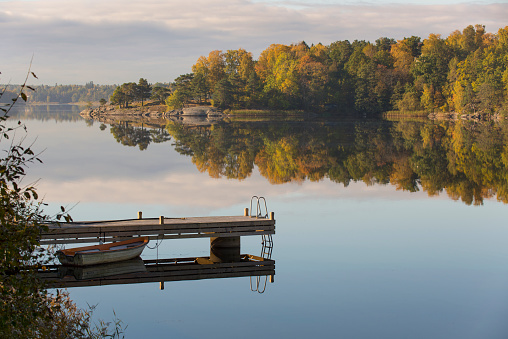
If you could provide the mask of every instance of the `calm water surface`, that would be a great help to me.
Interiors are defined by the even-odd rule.
[[[253,195],[264,196],[276,217],[273,257],[276,263],[275,283],[268,284],[265,293],[251,292],[249,277],[208,280],[167,282],[164,291],[156,283],[69,289],[71,296],[81,307],[98,303],[96,315],[106,320],[113,319],[113,311],[128,326],[125,337],[229,338],[508,338],[508,241],[507,206],[503,201],[503,188],[493,184],[506,182],[506,172],[491,175],[482,185],[474,185],[462,174],[436,178],[420,170],[424,165],[443,172],[436,161],[425,156],[428,144],[456,134],[457,129],[444,128],[430,129],[435,137],[423,139],[421,147],[407,147],[405,137],[389,144],[376,141],[385,137],[371,137],[371,131],[386,128],[399,136],[415,126],[368,121],[366,130],[358,129],[358,122],[273,124],[272,130],[262,124],[239,124],[225,128],[185,129],[175,126],[154,133],[151,139],[168,137],[164,131],[170,131],[170,141],[147,143],[143,132],[134,138],[131,131],[81,119],[76,107],[58,106],[33,108],[19,115],[29,128],[28,140],[35,140],[44,164],[30,166],[27,182],[39,179],[38,189],[50,205],[48,212],[53,213],[61,205],[73,207],[71,214],[75,220],[134,218],[139,210],[147,217],[170,216],[241,215]],[[142,258],[209,256],[209,239],[192,240],[165,240],[157,250],[145,250]],[[261,249],[260,237],[243,237],[241,252],[258,255]],[[234,135],[233,142],[224,136],[217,142],[217,131]],[[319,125],[329,136],[314,138]],[[495,134],[502,144],[506,140],[503,128]],[[479,164],[477,173],[487,173],[490,167]],[[325,153],[320,159],[310,159],[319,149]],[[303,140],[311,147],[290,148]],[[501,162],[504,156],[486,150]],[[453,194],[439,188],[443,181]],[[345,162],[344,157],[364,160]],[[443,148],[440,152],[449,156],[450,151]],[[463,161],[455,156],[454,166]],[[401,169],[410,164],[414,170]],[[371,167],[360,171],[367,162]],[[472,168],[466,160],[463,166]]]

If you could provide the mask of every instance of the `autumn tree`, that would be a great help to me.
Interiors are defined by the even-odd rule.
[[[169,109],[173,110],[177,110],[183,108],[185,105],[185,95],[179,92],[181,91],[177,90],[176,90],[164,100]]]
[[[298,67],[297,65],[299,87],[300,95],[305,109],[309,109],[311,107],[318,107],[326,101],[326,86],[329,80],[329,68],[326,66],[329,61],[328,56],[328,52],[325,46],[320,44],[299,52],[301,56],[298,60]]]
[[[207,85],[206,87],[209,91],[213,91],[216,84],[225,77],[225,64],[224,55],[221,50],[216,50],[209,53],[208,57],[202,56],[197,60],[196,64],[192,66],[192,70],[194,74],[200,74],[204,76],[207,81]]]

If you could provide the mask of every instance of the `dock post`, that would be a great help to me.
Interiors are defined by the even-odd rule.
[[[163,225],[164,223],[164,216],[160,216],[159,219],[159,224]]]
[[[236,262],[240,261],[240,236],[236,236],[232,237],[210,237],[210,260],[217,263],[228,262]]]
[[[164,281],[160,281],[160,290],[164,290]]]
[[[142,219],[142,211],[138,211],[138,219]]]
[[[274,211],[270,212],[270,220],[275,220],[274,217],[274,212],[272,212]]]
[[[270,275],[269,277],[269,281],[270,283],[274,283],[274,275]]]
[[[245,208],[244,211],[244,216],[249,216],[249,208]]]

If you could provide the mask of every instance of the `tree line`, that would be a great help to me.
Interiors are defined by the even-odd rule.
[[[181,75],[174,82],[174,90],[168,98],[166,103],[172,108],[177,108],[191,102],[201,103],[207,101],[220,108],[249,109],[297,109],[314,110],[339,109],[370,113],[383,112],[391,110],[410,111],[507,113],[508,109],[508,26],[499,30],[496,34],[486,32],[483,25],[470,25],[461,31],[457,30],[444,39],[438,34],[430,34],[427,39],[414,36],[397,41],[386,37],[379,38],[373,43],[366,41],[336,41],[327,46],[320,44],[308,46],[304,41],[293,45],[273,44],[263,51],[257,60],[253,59],[252,54],[243,49],[210,52],[208,56],[201,56],[192,67],[192,73]]]
[[[109,101],[122,107],[128,107],[131,102],[151,99],[160,104],[165,104],[171,109],[178,109],[190,103],[199,104],[209,103],[223,109],[292,109],[317,111],[334,110],[368,113],[376,113],[394,110],[404,111],[508,114],[508,27],[499,29],[497,33],[487,33],[483,25],[470,25],[461,31],[457,30],[444,39],[438,34],[430,34],[427,39],[413,36],[398,40],[386,37],[379,38],[373,43],[362,40],[334,42],[327,46],[320,44],[310,46],[304,42],[289,45],[272,44],[262,52],[256,61],[251,53],[243,49],[222,51],[216,50],[198,58],[190,73],[180,75],[170,84],[149,84],[146,79],[117,85],[96,85],[90,82],[84,86],[74,85],[37,86],[34,92],[30,93],[29,102],[53,102],[64,103]],[[13,89],[7,88],[4,98],[8,96]]]
[[[91,81],[83,85],[61,85],[55,84],[55,86],[42,85],[38,86],[33,86],[34,90],[27,94],[27,103],[59,103],[63,104],[83,102],[97,102],[104,98],[109,98],[117,86],[115,85],[97,85]],[[8,85],[4,93],[4,99],[13,98],[17,96],[19,86],[13,85]]]
[[[140,78],[137,84],[133,82],[125,83],[117,87],[110,98],[111,103],[115,105],[119,105],[120,108],[128,108],[130,103],[137,101],[140,101],[142,106],[144,105],[144,100],[151,99],[160,104],[164,102],[171,92],[169,86],[162,84],[157,84],[153,85],[149,84],[147,80],[143,78]]]

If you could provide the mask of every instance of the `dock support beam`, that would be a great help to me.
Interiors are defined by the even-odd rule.
[[[228,262],[235,262],[240,261],[240,236],[235,237],[210,237],[210,260],[217,263]]]

